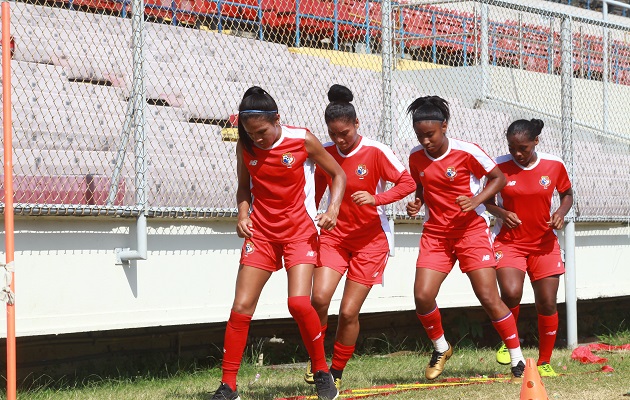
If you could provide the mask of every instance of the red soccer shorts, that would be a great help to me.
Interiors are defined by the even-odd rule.
[[[495,241],[494,245],[495,251],[495,257],[497,261],[497,269],[508,267],[516,268],[529,274],[530,281],[534,281],[551,276],[565,274],[565,269],[558,241],[554,239],[553,243],[547,243],[537,246],[523,246]]]
[[[284,259],[284,266],[288,269],[299,264],[316,264],[318,256],[318,240],[317,233],[308,238],[287,243],[270,242],[254,237],[245,240],[241,252],[240,264],[254,267],[273,272],[282,269]]]
[[[387,263],[389,255],[389,245],[385,233],[381,230],[380,233],[372,240],[358,249],[353,248],[351,240],[341,241],[329,235],[324,235],[320,236],[320,250],[318,267],[325,267],[333,269],[343,275],[347,272],[347,279],[369,287],[383,282],[383,273]]]
[[[464,273],[483,268],[494,268],[496,264],[494,257],[494,252],[487,229],[480,231],[472,232],[460,238],[445,238],[428,234],[423,232],[420,242],[420,253],[418,257],[416,267],[419,268],[426,268],[449,274],[458,259],[460,270]]]

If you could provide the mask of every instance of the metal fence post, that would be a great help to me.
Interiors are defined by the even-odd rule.
[[[383,103],[382,128],[383,142],[391,147],[393,142],[392,131],[392,86],[393,64],[393,46],[392,11],[391,0],[382,0],[382,20],[381,31],[382,43],[382,68],[383,90]],[[388,205],[387,208],[388,219],[393,239],[394,227],[393,205]],[[390,255],[393,256],[393,244],[390,248]]]
[[[481,6],[481,35],[480,42],[482,83],[481,96],[481,101],[487,99],[489,92],[489,32],[488,9],[488,5],[484,3]]]
[[[146,87],[144,63],[144,48],[146,44],[144,26],[144,0],[132,0],[132,37],[133,59],[133,88],[131,96],[133,104],[133,120],[135,159],[135,194],[136,206],[141,208],[136,224],[136,250],[116,248],[116,264],[124,264],[131,260],[145,260],[147,256],[147,184],[146,133],[145,129],[146,121],[145,115],[146,103]]]
[[[574,182],[573,119],[573,46],[571,26],[571,17],[563,17],[562,24],[561,42],[562,47],[561,60],[562,64],[561,85],[561,115],[562,147],[563,159],[566,165],[570,180]],[[575,218],[574,208],[572,208],[567,216],[567,222],[564,234],[565,244],[564,248],[566,269],[565,278],[565,295],[567,319],[567,347],[572,348],[577,347],[577,305],[575,255],[575,228],[574,224]]]
[[[609,73],[609,30],[607,27],[603,27],[603,34],[602,38],[603,42],[603,48],[602,61],[603,65],[602,88],[603,92],[602,111],[603,111],[602,118],[602,129],[605,134],[607,133],[609,128],[608,125],[609,120],[608,109],[608,95]],[[602,12],[604,21],[608,21],[608,5],[607,1],[602,1]]]

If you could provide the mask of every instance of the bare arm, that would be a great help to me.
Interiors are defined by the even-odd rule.
[[[410,217],[414,217],[419,213],[420,209],[424,203],[423,193],[423,189],[422,185],[418,182],[416,182],[416,199],[412,202],[408,202],[406,208],[407,213]]]
[[[331,230],[336,226],[337,218],[345,190],[346,180],[346,176],[343,170],[330,154],[327,152],[319,141],[312,133],[308,132],[306,135],[305,145],[309,158],[315,162],[317,166],[322,168],[332,179],[330,190],[330,199],[327,211],[323,214],[317,216],[318,226],[323,229]]]
[[[560,199],[560,205],[556,211],[552,215],[550,219],[549,224],[553,229],[562,229],[564,225],[564,218],[573,205],[573,192],[572,187],[565,192],[559,193]]]
[[[237,226],[236,228],[238,236],[244,238],[249,238],[253,236],[252,222],[249,216],[249,212],[251,205],[250,175],[243,161],[243,148],[240,141],[236,145],[237,163],[237,168],[238,186],[236,196],[238,213]]]
[[[516,213],[513,212],[500,207],[496,205],[494,197],[485,202],[486,209],[494,216],[503,220],[506,227],[511,229],[521,224],[520,220]]]
[[[486,175],[487,183],[483,190],[477,195],[472,197],[460,196],[455,200],[463,212],[468,212],[474,210],[481,204],[486,202],[497,194],[507,183],[505,176],[501,171],[497,165]]]

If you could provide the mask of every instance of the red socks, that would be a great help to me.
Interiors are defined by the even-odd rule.
[[[224,352],[222,364],[222,382],[230,386],[231,390],[236,390],[236,379],[247,340],[248,332],[252,316],[241,314],[231,311],[224,337]]]
[[[336,341],[334,345],[334,350],[331,368],[336,370],[341,371],[345,368],[347,363],[352,356],[355,349],[355,345],[349,346],[344,345]]]
[[[321,371],[329,372],[325,356],[322,330],[317,313],[311,304],[309,296],[294,296],[288,298],[288,305],[289,311],[297,323],[299,328],[302,339],[311,359],[313,372]]]
[[[426,314],[417,314],[417,316],[424,328],[428,335],[429,339],[435,340],[441,337],[444,333],[441,321],[441,316],[438,306],[434,310]]]
[[[515,308],[510,308],[510,312],[511,311],[515,321],[515,323],[517,323],[520,311],[520,304],[514,307]]]
[[[502,340],[508,349],[520,348],[520,344],[516,325],[515,320],[511,312],[503,318],[497,321],[491,321],[496,330],[499,334]]]
[[[546,316],[538,314],[539,351],[539,356],[537,364],[538,365],[545,363],[549,363],[555,343],[556,339],[559,322],[558,321],[558,312],[550,316]]]

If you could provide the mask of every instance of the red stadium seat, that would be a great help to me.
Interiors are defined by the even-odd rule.
[[[105,205],[107,200],[111,181],[109,177],[90,175],[58,176],[35,176],[15,175],[14,180],[14,202],[25,204],[66,204],[89,205]],[[123,205],[125,194],[125,180],[121,178],[114,205],[119,206]],[[0,189],[4,189],[4,176],[0,176]],[[4,190],[0,190],[0,201],[4,202]]]

